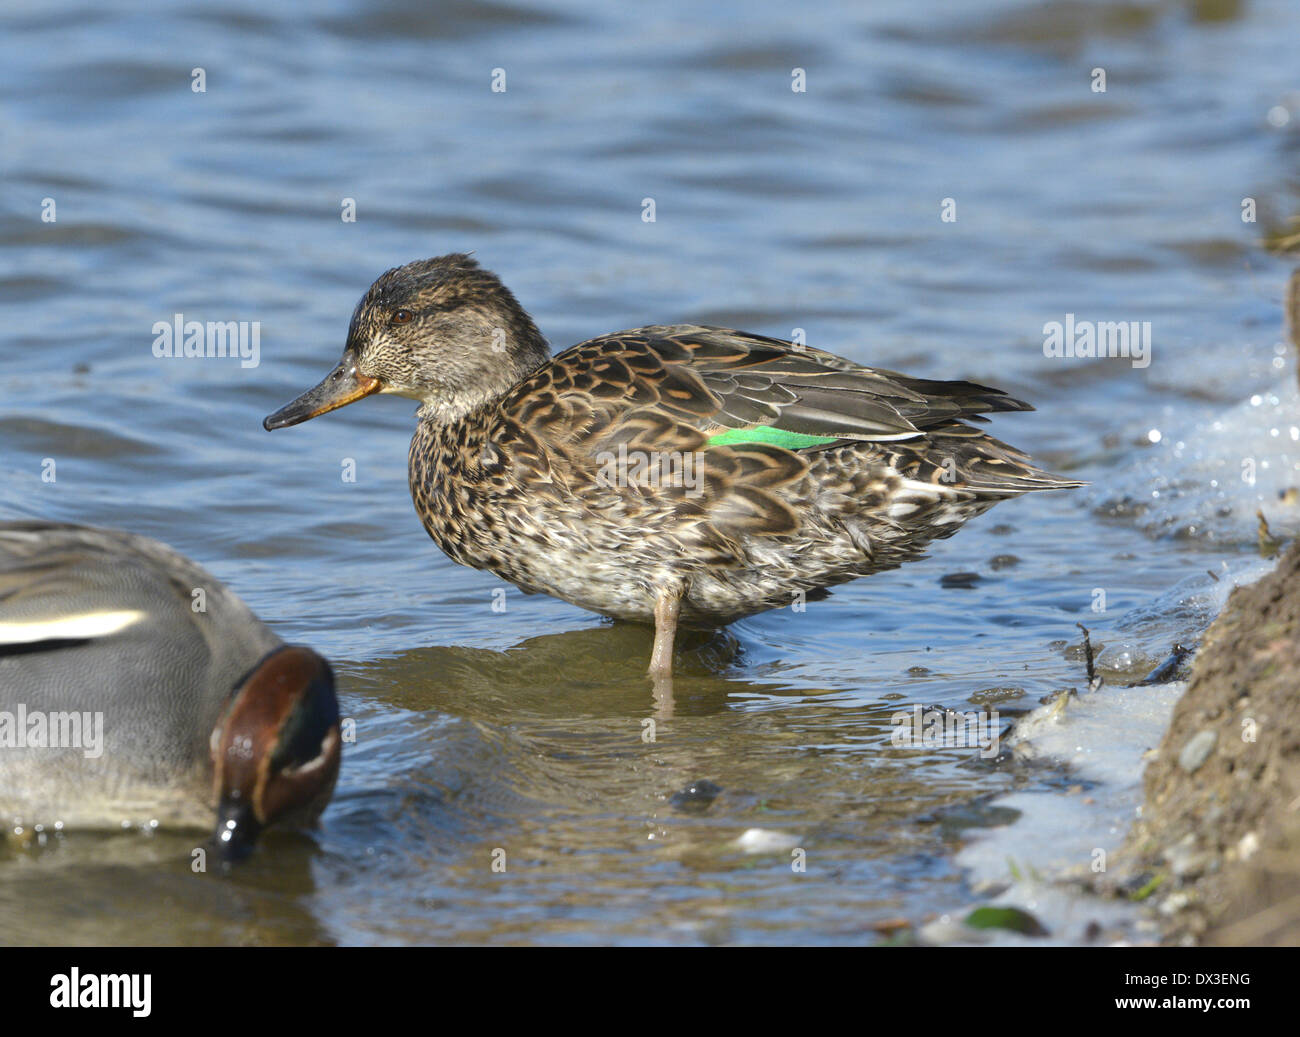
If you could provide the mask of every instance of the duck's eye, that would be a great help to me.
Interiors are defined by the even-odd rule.
[[[389,322],[394,325],[400,325],[410,323],[414,318],[413,312],[407,309],[398,309],[392,315]]]

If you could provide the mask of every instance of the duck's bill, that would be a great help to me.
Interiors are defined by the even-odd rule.
[[[249,804],[223,799],[218,808],[218,820],[213,839],[213,846],[220,860],[229,864],[240,862],[251,853],[262,828]]]
[[[357,370],[355,358],[346,352],[343,359],[320,383],[277,411],[265,418],[263,424],[266,431],[292,426],[333,410],[380,391],[382,384],[379,380],[362,375]]]

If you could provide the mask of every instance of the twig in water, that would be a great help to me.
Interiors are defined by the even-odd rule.
[[[1171,655],[1134,686],[1147,686],[1166,683],[1175,680],[1183,662],[1195,651],[1194,647],[1189,648],[1177,643],[1172,646]]]
[[[1089,691],[1097,691],[1101,686],[1104,680],[1096,673],[1094,654],[1090,639],[1090,631],[1081,623],[1077,623],[1078,628],[1083,632],[1086,672]]]

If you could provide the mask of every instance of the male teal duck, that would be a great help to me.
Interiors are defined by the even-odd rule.
[[[264,420],[268,430],[294,425],[374,393],[396,393],[420,401],[408,462],[412,496],[429,536],[456,562],[488,570],[529,592],[544,592],[614,618],[655,624],[651,674],[669,674],[676,626],[713,628],[916,558],[932,539],[947,537],[998,501],[1030,491],[1082,485],[1034,468],[1024,454],[973,427],[988,412],[1033,409],[998,390],[962,381],[934,381],[862,366],[822,350],[736,330],[698,325],[647,326],[590,339],[554,356],[532,319],[498,278],[467,255],[453,254],[389,269],[370,286],[352,316],[342,360],[322,382]]]
[[[340,760],[339,714],[330,666],[311,649],[285,645],[229,589],[200,567],[159,542],[115,530],[31,521],[0,523],[0,820],[14,830],[151,825],[211,828],[215,817],[217,850],[227,860],[246,855],[264,825],[313,823],[332,795]]]

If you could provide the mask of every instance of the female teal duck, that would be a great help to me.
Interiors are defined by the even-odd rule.
[[[197,565],[156,541],[118,531],[43,522],[0,522],[0,822],[20,830],[150,824],[211,828],[216,807],[216,847],[226,859],[244,855],[265,825],[313,822],[330,799],[340,762],[339,714],[330,666],[311,649],[285,645],[226,587]]]
[[[353,313],[342,360],[322,382],[265,420],[267,430],[293,425],[377,392],[396,393],[421,401],[408,461],[412,496],[429,535],[456,562],[491,571],[528,592],[543,591],[598,613],[656,625],[651,674],[669,674],[676,626],[715,627],[918,557],[931,539],[946,537],[998,501],[1027,491],[1081,486],[1031,466],[1026,456],[972,426],[986,412],[1033,409],[997,390],[966,382],[932,381],[865,367],[814,348],[734,330],[696,325],[652,326],[601,336],[550,357],[546,340],[506,286],[467,255],[452,254],[389,270],[370,286]]]

